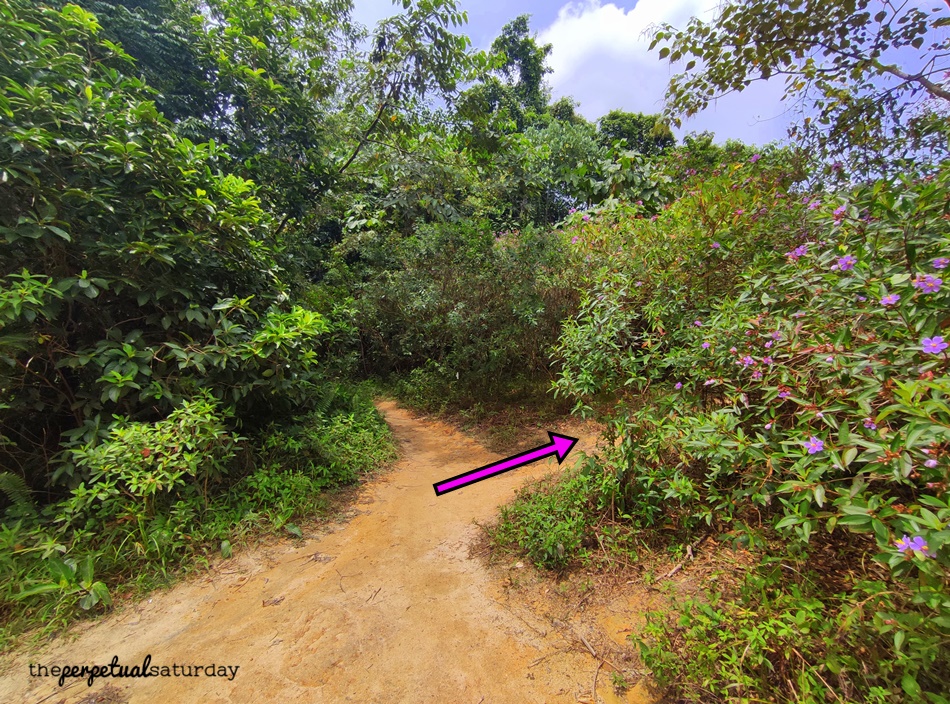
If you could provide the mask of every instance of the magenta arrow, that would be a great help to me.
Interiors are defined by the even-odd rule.
[[[528,464],[551,455],[556,455],[560,465],[579,439],[576,438],[548,432],[551,442],[528,451],[514,455],[503,460],[485,465],[434,484],[435,493],[438,496]]]

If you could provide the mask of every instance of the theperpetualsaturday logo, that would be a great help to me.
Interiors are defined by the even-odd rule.
[[[127,665],[120,663],[118,656],[114,655],[109,663],[100,665],[45,664],[29,663],[30,677],[56,677],[59,686],[63,686],[67,680],[76,679],[84,680],[90,688],[95,680],[105,678],[191,677],[221,677],[229,681],[235,680],[239,665],[208,664],[195,663],[191,664],[152,665],[152,655],[147,654],[141,664]]]

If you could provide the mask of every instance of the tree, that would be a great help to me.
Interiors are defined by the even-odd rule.
[[[655,31],[652,46],[662,45],[659,56],[674,63],[686,59],[685,71],[672,78],[667,95],[667,112],[677,126],[681,117],[694,115],[720,96],[742,90],[756,80],[785,76],[786,98],[794,99],[801,118],[790,133],[811,145],[819,156],[849,162],[854,172],[869,175],[888,171],[922,147],[937,148],[938,156],[947,152],[947,120],[901,119],[927,97],[944,102],[950,101],[950,87],[945,76],[950,64],[950,35],[939,36],[939,29],[950,24],[946,8],[930,10],[878,0],[745,0],[726,4],[712,23],[693,18],[684,31],[664,24]]]
[[[200,9],[196,0],[91,0],[85,7],[95,14],[101,27],[101,37],[120,45],[135,60],[137,72],[146,83],[157,91],[155,98],[156,106],[168,119],[178,123],[189,118],[207,122],[221,116],[214,83],[216,65],[200,38]]]
[[[552,71],[545,63],[552,49],[551,45],[538,45],[536,38],[530,34],[528,15],[521,15],[503,27],[500,35],[494,40],[478,82],[461,95],[458,107],[459,116],[467,122],[477,142],[488,143],[495,149],[499,144],[483,133],[522,131],[546,111],[549,97],[543,78]]]
[[[456,0],[401,0],[405,13],[381,22],[372,38],[372,50],[366,60],[356,64],[363,69],[364,79],[358,82],[360,87],[347,102],[367,122],[362,126],[355,146],[339,167],[339,174],[347,170],[373,136],[385,129],[387,122],[393,123],[398,120],[396,111],[407,109],[433,92],[447,98],[453,97],[459,82],[469,75],[473,60],[468,51],[470,41],[466,36],[453,34],[449,27],[462,26],[467,20],[467,14],[459,9]]]
[[[675,144],[675,138],[661,115],[647,115],[640,113],[632,113],[619,110],[613,110],[597,121],[602,142],[607,146],[611,146],[615,140],[624,141],[624,148],[636,151],[646,156],[656,156]]]
[[[565,96],[552,103],[548,108],[548,113],[553,119],[574,124],[584,124],[587,122],[583,116],[577,113],[577,109],[580,105],[578,101],[569,96]]]
[[[25,0],[7,0],[0,13],[0,165],[0,465],[18,468],[38,486],[49,479],[48,470],[71,471],[67,462],[54,460],[59,449],[105,436],[117,416],[146,421],[161,417],[202,389],[236,410],[237,421],[252,424],[306,402],[314,372],[313,338],[326,327],[318,314],[291,306],[267,217],[252,182],[219,169],[228,161],[220,145],[183,139],[151,101],[152,93],[133,74],[131,59],[112,43],[99,39],[96,17],[73,4],[57,10]]]
[[[532,111],[539,114],[545,110],[548,98],[543,83],[544,75],[553,71],[545,63],[552,50],[552,45],[538,45],[535,37],[531,36],[528,24],[530,15],[521,15],[503,27],[500,36],[495,39],[491,48],[492,54],[503,59],[498,71],[504,76],[505,80],[525,112]]]

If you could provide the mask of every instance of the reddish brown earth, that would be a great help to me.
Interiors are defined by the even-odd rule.
[[[636,687],[621,698],[609,683],[610,668],[587,652],[612,639],[621,648],[630,618],[642,605],[625,601],[600,614],[589,614],[587,635],[511,597],[510,579],[470,554],[481,530],[475,522],[487,523],[526,481],[560,469],[551,459],[436,498],[432,483],[500,458],[445,424],[418,419],[391,402],[380,404],[400,444],[402,459],[392,471],[367,485],[348,522],[335,524],[310,539],[250,550],[164,592],[159,592],[97,621],[82,625],[34,652],[8,655],[0,680],[0,701],[25,703],[119,701],[178,704],[358,702],[523,703],[591,702],[595,671],[599,673],[597,701],[644,701]],[[58,688],[53,677],[30,678],[28,664],[106,664],[116,655],[125,666],[140,663],[148,654],[153,665],[238,666],[234,678],[205,676],[99,680],[91,688],[77,680]],[[595,438],[574,427],[558,431],[583,435],[575,451],[593,451]],[[514,563],[508,571],[529,574],[531,569]]]

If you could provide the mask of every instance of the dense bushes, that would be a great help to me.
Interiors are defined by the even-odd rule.
[[[812,570],[808,557],[821,532],[837,539],[844,564],[873,560],[887,574],[877,589],[891,594],[886,605],[875,595],[859,610],[861,567],[839,595],[817,594],[819,614],[833,615],[838,631],[799,635],[813,655],[802,653],[800,687],[786,688],[770,644],[740,663],[715,657],[687,676],[703,637],[726,638],[724,626],[740,608],[780,622],[804,606],[796,586],[773,580],[778,601],[743,598],[711,621],[688,609],[678,655],[666,657],[673,635],[658,636],[646,650],[663,678],[688,684],[680,693],[696,700],[728,696],[715,688],[746,679],[755,692],[809,699],[830,661],[863,639],[874,641],[845,662],[830,689],[851,700],[928,692],[929,701],[944,701],[946,683],[928,676],[929,668],[947,667],[942,643],[950,632],[948,458],[950,423],[947,344],[948,292],[941,275],[950,257],[950,169],[943,167],[936,176],[877,183],[835,195],[793,191],[747,162],[733,164],[720,176],[699,184],[655,220],[641,217],[636,209],[619,209],[578,219],[564,232],[592,272],[577,317],[567,324],[558,349],[564,366],[555,388],[589,414],[606,401],[609,442],[597,466],[587,465],[582,504],[632,528],[673,530],[683,537],[711,530],[745,546],[778,545],[801,570]],[[528,528],[551,520],[570,528],[555,510],[522,498],[522,508],[508,511],[506,528],[543,564],[562,564]],[[586,553],[583,543],[574,540],[578,556]]]
[[[230,544],[256,525],[301,533],[291,522],[320,512],[320,491],[350,482],[394,456],[389,431],[365,394],[331,381],[316,360],[351,329],[345,315],[332,311],[332,321],[292,302],[279,226],[262,207],[255,183],[220,170],[229,163],[225,148],[213,142],[194,144],[156,110],[150,89],[132,76],[135,67],[120,47],[100,38],[96,17],[71,3],[58,10],[18,0],[0,5],[0,277],[0,453],[3,520],[0,537],[0,613],[6,635],[34,622],[56,628],[78,611],[107,604],[116,588],[154,583],[219,550],[230,555]]]
[[[215,170],[220,147],[212,143],[196,144],[177,136],[153,105],[143,84],[127,75],[130,65],[120,49],[97,39],[95,18],[72,4],[59,12],[16,3],[0,8],[0,72],[7,78],[0,95],[0,222],[3,286],[0,296],[0,384],[5,392],[0,414],[3,464],[17,468],[35,489],[47,489],[48,473],[73,485],[89,477],[58,450],[108,435],[114,415],[141,421],[157,421],[202,389],[234,409],[236,422],[251,421],[290,410],[306,398],[316,358],[306,345],[326,327],[319,315],[289,305],[266,231],[267,218],[256,200],[253,183]]]
[[[464,221],[456,224],[420,226],[413,236],[365,238],[360,242],[360,260],[346,264],[347,242],[339,249],[336,267],[327,277],[328,285],[345,279],[355,295],[354,314],[364,366],[379,374],[412,374],[410,385],[429,397],[448,394],[485,399],[522,375],[544,374],[549,366],[548,351],[557,338],[561,320],[572,310],[576,297],[562,270],[566,256],[560,242],[541,231],[493,232],[488,224]]]

